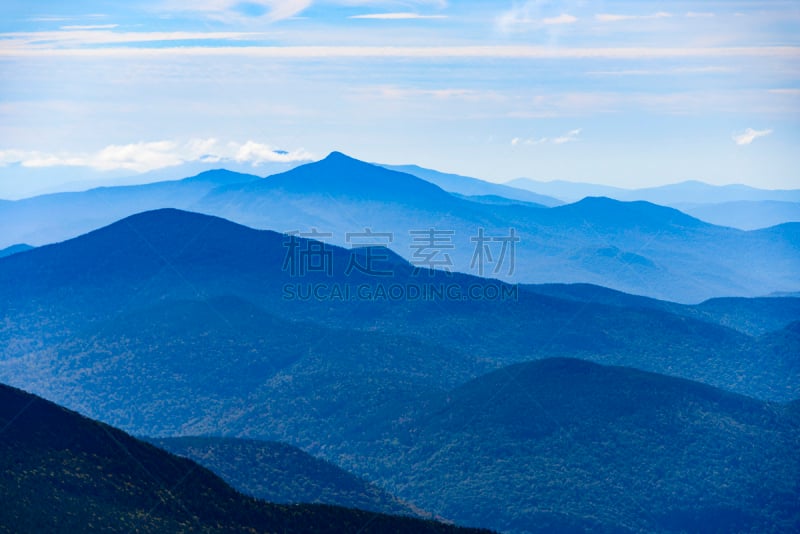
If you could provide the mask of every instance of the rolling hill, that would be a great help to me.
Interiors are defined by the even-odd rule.
[[[556,356],[571,356],[685,377],[765,399],[786,400],[796,398],[800,389],[796,358],[767,359],[759,338],[716,324],[714,320],[746,325],[758,308],[741,313],[719,301],[717,310],[704,316],[702,311],[674,313],[666,303],[660,308],[542,295],[536,288],[510,286],[491,280],[439,271],[419,272],[386,249],[345,249],[328,246],[330,273],[314,269],[300,276],[285,267],[289,237],[267,231],[257,231],[212,217],[173,210],[161,210],[138,215],[65,243],[47,246],[0,260],[0,310],[5,318],[0,334],[3,344],[1,378],[74,407],[63,395],[80,393],[66,385],[72,375],[57,368],[64,361],[75,367],[75,379],[86,379],[76,354],[85,354],[90,369],[110,345],[124,353],[133,351],[138,359],[111,360],[114,365],[178,365],[192,355],[181,351],[180,343],[193,343],[207,353],[265,347],[257,334],[260,329],[280,331],[273,351],[263,351],[260,373],[270,373],[299,362],[304,341],[315,339],[314,328],[328,328],[330,338],[343,339],[342,353],[359,354],[363,345],[376,357],[383,352],[380,343],[364,343],[351,349],[352,331],[390,336],[385,341],[416,361],[426,353],[441,354],[419,369],[438,387],[447,387],[501,365]],[[369,254],[382,255],[374,264],[391,276],[347,271],[353,261],[364,262]],[[751,332],[759,335],[799,319],[796,306],[775,313],[769,328]],[[230,332],[241,323],[253,332],[238,342]],[[112,421],[125,429],[148,435],[150,428],[124,426],[124,420]],[[314,345],[318,352],[302,353],[307,358],[319,357],[330,347]],[[201,324],[213,329],[215,335],[204,339]],[[299,323],[294,338],[285,320]],[[255,377],[244,366],[237,370],[249,380]],[[111,380],[124,370],[105,369]],[[116,398],[100,392],[103,403]],[[407,352],[412,340],[421,347]],[[176,359],[161,357],[157,354],[175,354]],[[313,242],[300,240],[302,250]],[[197,428],[194,433],[209,433],[209,429]],[[399,289],[396,299],[386,292]],[[308,291],[323,289],[316,297]]]
[[[188,458],[214,472],[238,491],[269,502],[281,504],[310,503],[328,504],[390,514],[416,515],[412,508],[371,484],[323,460],[314,457],[297,448],[284,443],[256,440],[207,437],[172,438],[150,439],[151,443],[174,454]]]
[[[431,509],[471,524],[492,516],[492,527],[508,532],[539,532],[551,517],[575,524],[576,531],[639,532],[788,532],[800,528],[800,457],[796,454],[800,428],[790,406],[768,404],[683,380],[569,359],[554,359],[515,365],[478,378],[458,388],[417,416],[401,439],[402,473],[387,474],[388,485],[400,494],[411,490]]]

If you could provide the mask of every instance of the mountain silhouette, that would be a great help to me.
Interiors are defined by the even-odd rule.
[[[331,245],[350,246],[353,234],[380,234],[382,241],[376,243],[409,260],[424,264],[430,253],[437,254],[436,268],[491,277],[514,283],[587,283],[656,298],[693,304],[714,297],[742,296],[751,297],[799,290],[800,253],[794,244],[800,237],[800,223],[750,232],[711,225],[654,204],[591,198],[569,205],[546,209],[529,203],[452,194],[415,176],[371,165],[336,152],[326,158],[264,179],[219,171],[187,180],[40,197],[0,204],[0,224],[9,229],[2,234],[6,246],[21,242],[40,245],[73,237],[143,210],[172,207],[219,216],[248,226],[280,232],[320,233]],[[425,252],[426,235],[433,233],[450,248],[441,252]],[[504,238],[514,239],[514,264],[500,251]],[[474,261],[479,250],[488,251],[493,262]]]

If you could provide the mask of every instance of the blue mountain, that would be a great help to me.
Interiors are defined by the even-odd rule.
[[[22,252],[35,248],[30,245],[26,244],[20,244],[12,245],[1,250],[0,251],[0,257],[3,257]]]
[[[73,197],[39,197],[0,207],[0,221],[12,230],[3,235],[8,241],[40,244],[46,235],[54,241],[79,234],[143,209],[172,206],[223,217],[249,226],[281,232],[313,233],[330,244],[353,246],[353,234],[381,234],[368,244],[384,245],[421,268],[433,267],[525,283],[588,283],[655,298],[694,303],[714,297],[741,296],[752,297],[799,290],[800,248],[793,245],[800,234],[800,222],[774,230],[744,231],[711,225],[669,209],[645,202],[623,202],[599,197],[549,209],[520,202],[494,202],[453,195],[424,180],[334,153],[327,158],[265,179],[230,173],[148,186],[95,190]],[[513,241],[514,266],[508,244]]]
[[[757,532],[796,528],[797,465],[793,452],[800,422],[792,406],[779,403],[800,397],[798,315],[790,309],[771,309],[769,322],[781,327],[755,336],[741,331],[760,305],[710,301],[716,309],[659,302],[604,290],[595,298],[586,286],[567,286],[563,295],[464,274],[421,271],[384,247],[348,249],[265,230],[255,230],[216,217],[170,209],[141,213],[72,240],[0,259],[0,380],[22,387],[129,432],[160,437],[200,434],[286,442],[339,466],[442,518],[509,531],[692,531],[710,523],[722,531],[737,523]],[[323,250],[332,268],[295,273],[287,263],[294,244],[302,251]],[[377,255],[387,276],[347,270],[352,260],[364,261],[371,254]],[[454,289],[437,298],[411,298],[407,289],[441,286]],[[366,288],[366,298],[332,298],[331,287]],[[391,286],[407,292],[395,298],[375,296]],[[300,297],[304,287],[320,287],[324,292]],[[689,224],[678,217],[673,227]],[[778,227],[775,236],[792,232]],[[791,303],[797,299],[763,299]]]
[[[435,184],[449,192],[467,196],[485,197],[489,196],[498,197],[526,202],[548,207],[560,205],[564,202],[556,198],[544,195],[540,195],[527,190],[502,184],[496,184],[475,178],[449,173],[444,173],[414,165],[381,165],[385,168],[413,175]]]

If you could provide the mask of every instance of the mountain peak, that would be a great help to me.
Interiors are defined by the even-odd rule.
[[[323,161],[347,160],[352,161],[360,161],[339,151],[332,151],[325,157]]]
[[[299,166],[286,172],[270,176],[258,184],[248,184],[248,187],[275,189],[294,194],[320,194],[376,201],[420,204],[425,203],[441,204],[453,200],[453,197],[437,186],[410,174],[391,170],[353,158],[335,150],[322,160]]]

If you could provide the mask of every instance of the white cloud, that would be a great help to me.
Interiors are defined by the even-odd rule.
[[[688,11],[685,16],[688,18],[711,18],[715,16],[714,13],[706,12],[696,12]]]
[[[390,20],[426,19],[443,19],[448,17],[445,15],[426,15],[410,12],[398,12],[396,13],[379,13],[358,15],[350,16],[351,19],[367,19]]]
[[[800,89],[794,88],[779,88],[777,89],[771,89],[767,91],[773,94],[777,94],[793,96],[800,96]]]
[[[228,22],[247,19],[264,19],[273,22],[293,17],[306,9],[312,4],[312,0],[251,0],[243,2],[239,0],[170,0],[163,6],[165,11],[170,12],[178,11],[183,12],[197,13],[209,18]]]
[[[118,24],[102,24],[98,25],[70,25],[60,26],[60,30],[96,30],[113,29],[118,27]]]
[[[528,0],[523,3],[515,3],[512,8],[499,14],[495,20],[495,26],[502,33],[508,33],[526,29],[539,29],[545,26],[561,25],[574,23],[578,20],[575,16],[565,13],[557,14],[559,15],[552,14],[552,10],[547,9],[547,2],[542,0]]]
[[[632,59],[705,58],[783,58],[789,60],[800,59],[800,46],[710,47],[560,47],[516,45],[502,46],[238,46],[124,47],[61,48],[64,45],[72,45],[192,39],[234,40],[264,35],[260,33],[234,32],[211,32],[207,33],[179,32],[149,34],[135,33],[116,34],[97,31],[85,34],[109,33],[111,38],[93,35],[84,41],[72,43],[41,44],[47,37],[35,33],[23,42],[6,37],[19,34],[0,34],[0,57],[87,57],[110,58],[205,57],[232,57],[296,59],[358,58],[483,58],[506,59]],[[82,32],[59,32],[66,35]]]
[[[183,162],[183,158],[178,154],[178,147],[176,143],[171,141],[160,141],[156,142],[143,142],[125,145],[110,145],[87,159],[88,166],[101,170],[109,170],[122,169],[143,172],[160,168],[178,165]]]
[[[511,146],[528,145],[538,145],[543,144],[548,142],[548,137],[534,138],[529,138],[525,139],[517,137],[511,140]]]
[[[488,100],[497,99],[498,95],[492,91],[481,91],[469,89],[457,88],[427,89],[390,86],[379,86],[375,87],[368,87],[358,92],[368,97],[375,96],[386,99],[397,100],[416,99],[420,97],[425,97],[443,100],[449,99],[478,100]]]
[[[278,150],[270,145],[250,140],[244,143],[231,142],[222,143],[212,137],[207,139],[194,139],[184,142],[166,140],[151,142],[141,142],[122,145],[110,145],[94,153],[84,154],[59,153],[55,154],[11,149],[7,150],[0,150],[0,167],[15,163],[25,167],[47,167],[62,166],[87,167],[102,171],[121,170],[145,172],[190,162],[217,162],[234,161],[238,163],[247,163],[256,166],[269,162],[282,162],[307,161],[314,159],[313,155],[302,149],[291,151]]]
[[[653,19],[668,18],[672,16],[669,12],[658,12],[650,15],[636,15],[614,14],[599,14],[595,15],[595,19],[602,22],[613,22],[635,20],[644,20]]]
[[[240,163],[249,163],[254,166],[270,162],[278,162],[285,163],[297,161],[306,161],[314,159],[313,155],[303,150],[296,150],[291,152],[278,150],[269,145],[252,141],[248,141],[237,148],[235,154],[232,159]]]
[[[761,130],[755,130],[751,128],[747,128],[743,133],[737,134],[732,135],[732,138],[737,145],[748,145],[752,143],[757,138],[766,136],[772,133],[773,130],[769,129]]]
[[[82,47],[87,45],[126,44],[187,40],[210,40],[233,41],[263,37],[264,33],[252,32],[186,32],[182,31],[166,32],[121,32],[104,29],[90,29],[74,27],[76,29],[57,31],[31,32],[19,32],[0,34],[0,53],[16,50],[42,50],[46,51],[70,49],[72,47]]]
[[[569,24],[574,23],[578,20],[577,17],[567,14],[563,14],[556,16],[542,19],[542,23],[546,25],[554,25]]]
[[[524,138],[516,137],[511,140],[511,145],[516,147],[524,145],[533,146],[549,143],[554,144],[562,144],[574,141],[577,141],[582,129],[580,128],[571,130],[563,135],[551,139],[547,137],[536,137]]]
[[[678,67],[655,69],[631,69],[619,70],[597,71],[590,71],[586,73],[587,75],[598,76],[651,76],[683,74],[729,73],[738,72],[736,68],[721,66],[702,66],[698,67]]]
[[[576,141],[582,130],[581,128],[571,130],[562,136],[553,139],[553,144],[563,144],[569,142]]]

